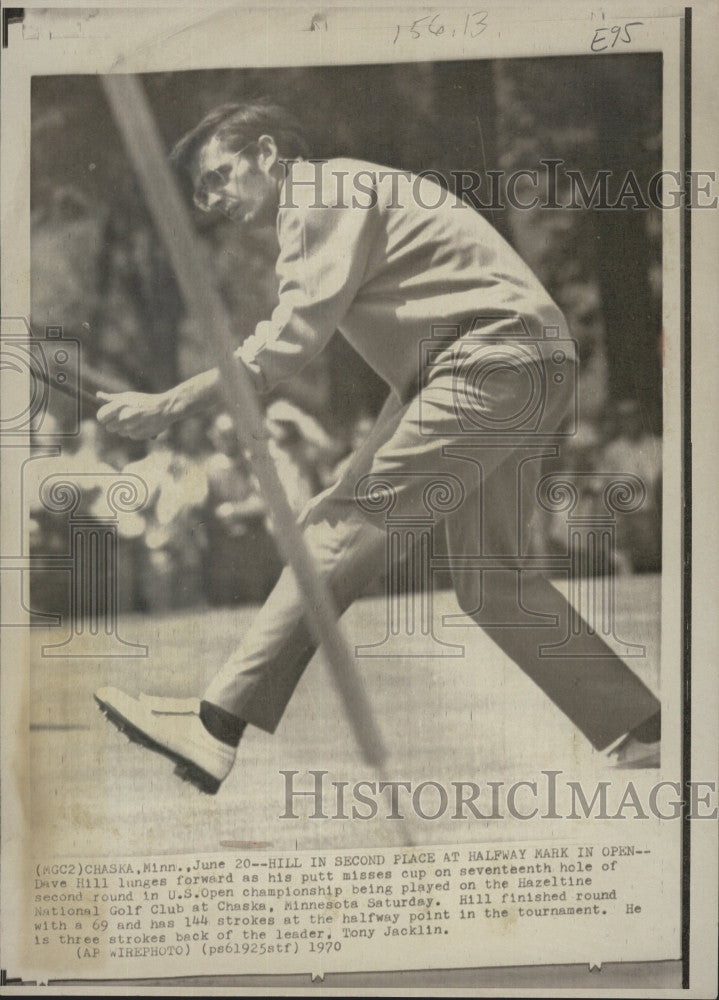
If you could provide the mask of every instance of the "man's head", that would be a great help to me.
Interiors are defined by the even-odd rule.
[[[299,125],[285,109],[265,99],[240,104],[226,104],[214,109],[193,129],[177,143],[170,156],[173,167],[191,180],[195,205],[206,211],[216,209],[244,225],[258,227],[272,224],[276,217],[279,200],[279,189],[285,176],[283,161],[303,158],[308,151]]]

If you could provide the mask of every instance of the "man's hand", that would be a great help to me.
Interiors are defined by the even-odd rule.
[[[101,407],[97,414],[98,421],[109,431],[136,440],[153,438],[169,427],[177,417],[172,411],[171,400],[167,393],[151,394],[130,391],[115,393],[110,393],[99,391],[97,397],[105,401],[105,405]]]

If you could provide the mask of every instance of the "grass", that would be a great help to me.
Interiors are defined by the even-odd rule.
[[[332,782],[378,779],[362,758],[321,655],[314,656],[274,737],[250,727],[243,738],[237,763],[216,797],[206,796],[174,777],[170,761],[127,742],[97,711],[91,693],[110,683],[133,693],[197,695],[238,641],[256,609],[247,607],[122,618],[119,630],[124,639],[149,645],[148,658],[61,659],[41,656],[41,644],[59,639],[58,631],[32,631],[31,706],[28,742],[32,792],[30,805],[38,853],[97,856],[215,851],[226,845],[266,845],[283,850],[396,844],[410,833],[416,843],[451,843],[501,839],[509,832],[501,820],[450,820],[450,811],[434,822],[413,817],[408,828],[386,818],[389,799],[383,798],[376,818],[365,820],[311,819],[306,799],[297,801],[298,819],[279,819],[285,809],[285,770],[298,770],[296,789],[313,787],[309,770],[325,770],[327,813],[335,812]],[[479,628],[440,629],[437,635],[466,646],[463,658],[365,658],[356,660],[389,752],[384,777],[399,781],[511,781],[538,775],[543,768],[561,769],[571,778],[603,773],[604,763],[564,716]],[[618,579],[618,635],[647,645],[647,658],[631,660],[631,667],[654,689],[658,688],[659,579],[640,575]],[[383,636],[385,608],[381,597],[367,597],[356,603],[342,621],[350,642],[368,642]],[[458,612],[453,593],[442,591],[435,598],[436,615]],[[531,822],[521,828],[528,838],[537,835]],[[545,821],[541,836],[552,835]]]

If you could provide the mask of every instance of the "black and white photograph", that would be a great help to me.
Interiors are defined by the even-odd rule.
[[[175,988],[418,990],[567,989],[603,997],[631,989],[702,996],[710,975],[697,956],[697,906],[716,907],[712,886],[697,889],[698,865],[716,835],[715,674],[692,645],[692,454],[712,453],[691,431],[693,366],[703,365],[694,302],[716,282],[697,239],[717,213],[715,165],[692,152],[692,7],[662,17],[538,6],[529,20],[508,9],[432,8],[4,8],[3,136],[2,467],[3,762],[5,981],[18,995],[31,980],[59,989],[98,980]],[[16,172],[6,168],[13,136],[27,146]],[[716,17],[700,3],[697,16],[716,35]],[[695,294],[690,263],[708,284]]]

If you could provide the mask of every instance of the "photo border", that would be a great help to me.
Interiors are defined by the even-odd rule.
[[[692,880],[695,874],[692,864],[692,842],[687,791],[692,772],[692,687],[695,677],[692,662],[694,644],[692,587],[694,583],[693,543],[694,537],[693,504],[694,480],[692,462],[692,404],[697,400],[692,388],[692,214],[685,201],[682,211],[682,290],[683,294],[681,359],[682,371],[681,408],[683,511],[682,542],[683,572],[681,600],[683,624],[682,651],[682,715],[681,758],[683,804],[682,827],[682,865],[681,936],[682,989],[691,989],[692,898]],[[682,153],[686,196],[690,193],[686,173],[692,169],[692,145],[693,139],[692,118],[695,108],[692,102],[692,81],[693,6],[684,7],[682,117],[684,128]],[[11,15],[15,8],[3,8],[3,33],[13,22]],[[7,753],[3,753],[4,762],[7,767]],[[385,975],[381,973],[368,973],[372,976]],[[163,978],[163,985],[172,982]],[[495,58],[489,55],[477,58]],[[509,967],[503,972],[512,972]]]

